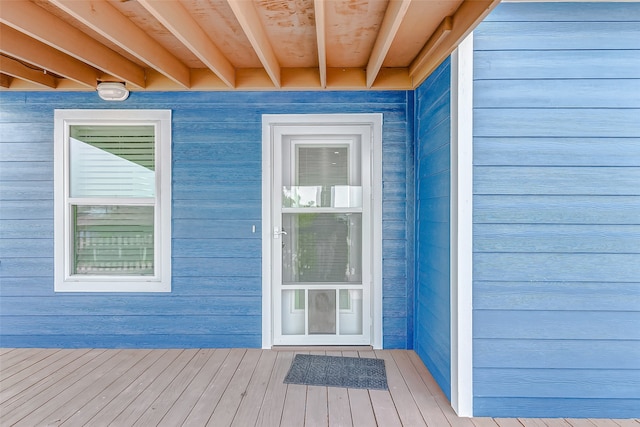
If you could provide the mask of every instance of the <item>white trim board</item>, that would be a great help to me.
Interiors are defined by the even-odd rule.
[[[458,47],[451,56],[451,216],[451,254],[450,258],[451,300],[451,405],[459,416],[468,417],[473,416],[473,370],[472,277],[473,191],[473,32]]]

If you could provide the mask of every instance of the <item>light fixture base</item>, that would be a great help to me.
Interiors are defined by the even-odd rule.
[[[124,83],[118,82],[100,82],[97,86],[97,91],[100,98],[106,101],[123,101],[127,99],[129,95],[129,91],[126,87]]]

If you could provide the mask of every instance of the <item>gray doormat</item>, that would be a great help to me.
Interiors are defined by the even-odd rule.
[[[284,383],[348,388],[371,389],[388,390],[384,360],[380,359],[344,357],[296,354],[290,369],[285,378]]]

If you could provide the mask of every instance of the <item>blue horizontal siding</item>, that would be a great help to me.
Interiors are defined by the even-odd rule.
[[[474,416],[626,418],[640,415],[640,197],[640,3],[512,3],[500,5],[474,32],[474,312]]]
[[[415,234],[415,305],[414,348],[447,396],[451,396],[450,329],[450,275],[449,271],[450,201],[450,137],[451,133],[450,116],[451,105],[450,96],[451,65],[448,59],[415,91]]]
[[[14,347],[259,347],[261,343],[262,277],[261,244],[262,198],[262,115],[296,113],[383,113],[383,257],[383,297],[384,346],[390,348],[411,347],[411,292],[408,288],[409,244],[406,198],[413,183],[407,181],[407,159],[413,146],[408,130],[414,118],[408,115],[408,93],[403,91],[373,92],[200,92],[171,93],[134,91],[124,103],[102,103],[94,93],[54,92],[0,92],[0,285],[0,345]],[[66,108],[117,109],[172,109],[172,291],[169,295],[115,294],[54,294],[53,289],[53,110]]]

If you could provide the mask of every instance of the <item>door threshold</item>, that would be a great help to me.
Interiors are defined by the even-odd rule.
[[[373,351],[373,347],[369,345],[361,346],[325,346],[321,345],[317,346],[292,346],[280,345],[278,346],[272,346],[270,350],[277,351],[307,351],[311,352],[320,351]]]

